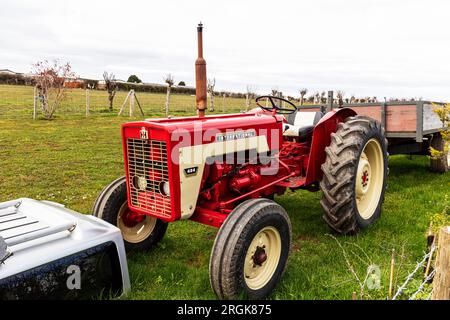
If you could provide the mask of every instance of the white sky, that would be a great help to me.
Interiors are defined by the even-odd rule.
[[[104,70],[115,73],[117,78],[126,80],[130,74],[136,74],[145,82],[162,82],[163,74],[172,73],[177,81],[184,80],[189,86],[194,84],[194,63],[196,56],[196,24],[201,20],[204,24],[204,52],[209,77],[216,77],[216,90],[245,91],[247,84],[255,87],[258,93],[265,94],[275,87],[286,94],[298,95],[298,88],[307,87],[310,94],[318,90],[343,90],[347,95],[389,97],[420,97],[433,100],[450,100],[450,0],[326,0],[278,1],[253,0],[199,1],[163,0],[151,1],[119,0],[97,1],[74,0],[70,1],[44,0],[35,1],[13,0],[0,0],[0,67],[26,73],[37,60],[59,58],[64,61],[70,61],[75,72],[80,76],[100,79]]]

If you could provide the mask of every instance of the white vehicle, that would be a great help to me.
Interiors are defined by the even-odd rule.
[[[92,299],[122,295],[130,291],[130,284],[123,240],[119,229],[95,217],[81,214],[68,209],[58,203],[21,198],[16,200],[0,203],[0,300],[13,299]]]

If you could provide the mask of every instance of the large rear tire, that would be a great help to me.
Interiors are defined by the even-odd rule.
[[[142,251],[151,249],[155,245],[162,240],[167,228],[167,224],[159,219],[149,216],[142,215],[138,220],[129,218],[131,217],[127,199],[126,181],[125,176],[117,179],[103,189],[96,201],[93,208],[93,215],[102,219],[116,226],[121,230],[125,245],[126,251]]]
[[[323,178],[320,184],[323,194],[321,204],[325,211],[324,219],[331,228],[338,233],[345,234],[355,234],[372,224],[380,216],[387,182],[388,166],[387,142],[384,130],[379,122],[371,118],[363,116],[356,116],[345,119],[346,121],[338,124],[338,130],[332,134],[331,144],[326,149],[326,159],[322,166]]]
[[[438,159],[430,159],[430,166],[432,171],[435,172],[444,173],[450,171],[450,150],[447,150],[447,154],[442,157]],[[431,142],[431,147],[432,147],[437,150],[442,152],[445,151],[445,141],[440,133],[437,133],[433,135]]]
[[[282,276],[288,259],[291,242],[291,225],[288,215],[281,206],[270,200],[261,198],[247,200],[237,206],[227,218],[220,229],[213,246],[210,261],[210,282],[213,290],[219,299],[232,299],[242,296],[252,299],[260,299],[269,295]]]

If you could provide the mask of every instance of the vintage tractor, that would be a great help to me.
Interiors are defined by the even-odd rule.
[[[323,190],[322,206],[326,223],[337,233],[354,234],[369,226],[380,216],[387,181],[387,144],[383,127],[371,118],[357,115],[353,110],[344,108],[325,112],[304,112],[289,101],[278,97],[264,96],[256,99],[258,107],[247,113],[205,116],[206,100],[206,63],[202,56],[202,26],[198,25],[199,57],[196,62],[197,98],[198,116],[175,118],[148,119],[144,121],[127,123],[122,126],[125,176],[114,181],[102,191],[94,206],[93,214],[119,227],[128,250],[147,250],[159,242],[165,234],[168,222],[188,219],[219,228],[212,250],[210,262],[210,280],[212,288],[219,298],[226,299],[243,295],[252,298],[262,298],[269,294],[280,279],[286,266],[291,244],[291,224],[287,212],[273,200],[273,196],[282,194],[288,189]]]

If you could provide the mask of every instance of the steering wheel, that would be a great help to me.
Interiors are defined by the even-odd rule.
[[[297,109],[297,108],[293,103],[286,99],[280,97],[270,96],[260,96],[255,99],[257,106],[267,111],[274,112],[278,114],[290,114],[298,110]],[[267,99],[271,102],[271,106],[263,106],[259,101],[263,99]],[[280,107],[273,101],[275,100],[279,100],[281,106],[281,102],[284,102],[288,104],[288,108],[284,107]]]

